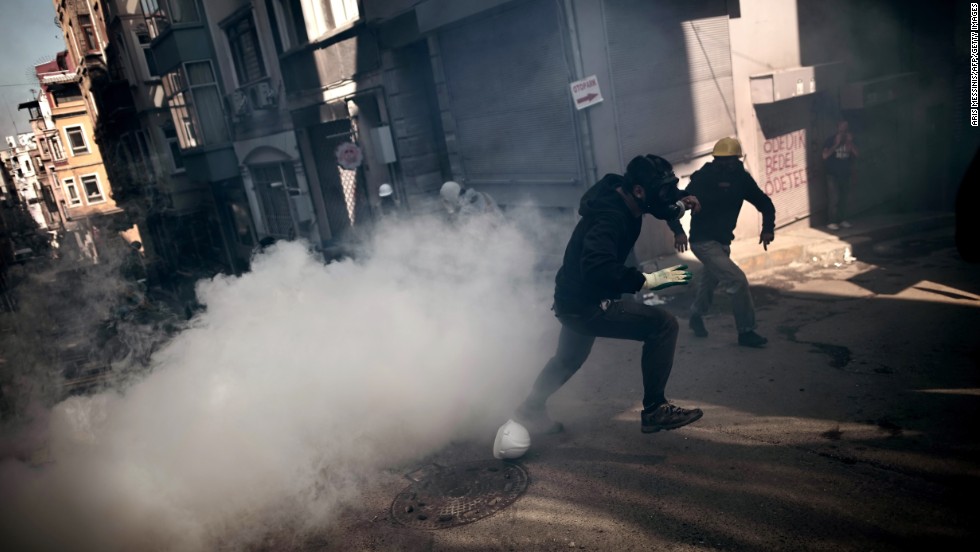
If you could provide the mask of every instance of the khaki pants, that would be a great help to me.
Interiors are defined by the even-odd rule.
[[[753,302],[750,293],[748,281],[744,273],[730,258],[730,246],[714,241],[691,242],[690,248],[703,266],[703,271],[696,283],[696,295],[690,309],[692,315],[703,316],[710,310],[715,290],[720,284],[723,291],[731,296],[732,305],[737,331],[743,333],[755,330],[756,326]]]

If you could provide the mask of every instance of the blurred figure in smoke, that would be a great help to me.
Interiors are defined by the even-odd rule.
[[[388,183],[383,183],[379,188],[378,193],[380,201],[380,209],[382,217],[391,217],[397,215],[399,208],[397,201],[395,198],[393,187]]]
[[[754,307],[745,273],[730,258],[730,246],[743,201],[749,201],[762,215],[762,228],[759,241],[765,248],[774,240],[775,208],[771,200],[760,188],[741,163],[742,147],[736,138],[723,138],[717,142],[713,150],[714,159],[693,174],[686,190],[700,198],[702,210],[692,215],[690,249],[702,263],[704,269],[698,283],[696,297],[691,306],[689,325],[697,337],[707,337],[708,333],[701,318],[710,310],[715,289],[718,284],[732,297],[732,307],[738,333],[738,345],[762,348],[768,340],[755,332],[756,326]],[[679,222],[675,220],[667,223],[675,233],[675,247],[679,253],[687,250],[688,240]]]
[[[500,208],[489,194],[470,188],[465,188],[455,181],[446,181],[440,189],[441,198],[449,220],[453,222],[476,215],[490,215],[494,217],[502,216]]]
[[[844,219],[847,202],[847,197],[850,191],[853,167],[853,160],[860,155],[855,145],[853,135],[849,130],[849,125],[845,119],[838,122],[837,132],[826,140],[822,153],[825,168],[828,194],[828,223],[827,228],[834,231],[852,226]]]
[[[696,197],[676,188],[678,181],[670,163],[661,157],[646,155],[631,159],[624,176],[608,174],[584,193],[580,203],[579,220],[566,247],[562,266],[557,273],[553,309],[562,326],[556,353],[540,373],[529,395],[512,417],[532,433],[549,433],[563,430],[561,424],[550,420],[545,407],[546,400],[579,370],[588,357],[596,337],[643,341],[641,368],[644,391],[641,430],[645,433],[674,429],[698,420],[702,415],[701,409],[685,409],[669,403],[663,393],[672,368],[678,329],[676,318],[661,308],[623,299],[622,294],[636,293],[642,289],[657,290],[688,283],[692,275],[683,264],[652,273],[625,266],[625,262],[639,235],[644,213],[662,220],[678,219],[688,208],[698,212],[700,205]]]

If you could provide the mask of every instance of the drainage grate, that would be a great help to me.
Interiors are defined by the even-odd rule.
[[[401,492],[392,503],[391,512],[393,521],[404,526],[421,529],[442,529],[473,522],[490,516],[513,503],[527,488],[530,480],[525,469],[517,463],[498,461],[482,461],[451,466],[432,465],[408,475],[415,482]]]

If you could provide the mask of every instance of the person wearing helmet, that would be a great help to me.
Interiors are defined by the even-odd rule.
[[[478,215],[488,215],[496,217],[501,215],[499,207],[489,194],[470,188],[465,188],[455,181],[446,181],[441,188],[440,194],[446,213],[450,221],[456,221]]]
[[[730,258],[730,245],[743,201],[749,201],[762,215],[762,228],[759,241],[766,249],[774,238],[775,209],[771,200],[760,188],[741,163],[742,147],[736,138],[723,138],[717,142],[713,150],[714,160],[706,164],[692,175],[686,190],[699,198],[702,208],[691,215],[690,249],[704,266],[696,288],[696,297],[690,308],[689,326],[698,337],[708,336],[703,319],[710,309],[715,289],[720,284],[723,290],[731,296],[739,346],[762,347],[767,343],[767,339],[757,334],[754,308],[746,275]],[[667,223],[675,233],[675,248],[681,253],[688,248],[688,239],[678,220]]]
[[[390,183],[384,183],[379,187],[378,192],[380,203],[380,208],[382,216],[389,217],[397,214],[398,208],[397,202],[394,196],[394,190]]]
[[[632,294],[644,289],[657,290],[688,283],[691,275],[682,264],[650,273],[624,265],[639,235],[644,213],[665,220],[677,219],[688,209],[699,210],[697,198],[676,188],[678,181],[669,162],[653,154],[631,159],[625,175],[608,174],[586,191],[581,200],[579,211],[581,217],[571,235],[564,254],[563,263],[556,276],[553,310],[561,325],[556,354],[549,360],[537,378],[527,398],[511,418],[534,433],[552,433],[562,430],[562,425],[549,419],[545,406],[546,400],[577,372],[588,358],[596,337],[636,340],[643,343],[641,366],[643,386],[641,431],[647,433],[678,428],[702,418],[702,410],[682,408],[667,402],[665,388],[672,368],[678,329],[676,318],[661,308],[621,299],[623,294]]]

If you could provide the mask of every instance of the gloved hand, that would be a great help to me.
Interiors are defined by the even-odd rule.
[[[662,270],[651,273],[644,273],[645,281],[641,289],[659,290],[678,285],[685,285],[692,279],[692,273],[686,270],[688,265],[677,265]]]

